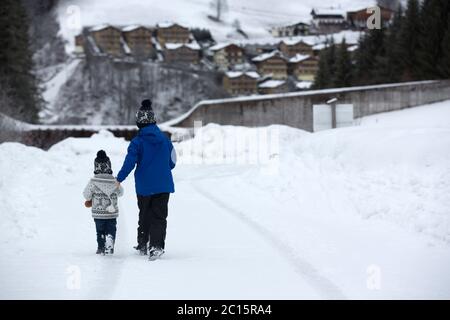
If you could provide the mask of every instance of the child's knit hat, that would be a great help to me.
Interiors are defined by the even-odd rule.
[[[97,156],[94,161],[94,174],[112,174],[111,163],[109,158],[106,154],[104,150],[101,150],[97,152]]]
[[[156,124],[155,115],[152,108],[152,103],[150,99],[146,99],[141,102],[141,106],[139,110],[137,111],[136,116],[136,125],[140,128],[142,128],[150,124]]]

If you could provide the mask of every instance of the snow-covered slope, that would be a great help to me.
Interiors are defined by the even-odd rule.
[[[311,18],[310,13],[313,7],[318,7],[326,8],[331,7],[338,8],[345,12],[350,10],[359,9],[375,4],[376,0],[329,0],[321,1],[319,5],[316,0],[304,0],[300,1],[286,0],[228,0],[228,9],[221,23],[214,22],[206,16],[215,14],[210,6],[211,0],[168,0],[164,1],[152,0],[147,1],[133,0],[126,1],[120,0],[98,0],[94,1],[84,0],[61,0],[58,12],[63,34],[66,39],[72,42],[74,36],[81,30],[75,25],[77,20],[73,13],[73,4],[79,8],[81,25],[95,25],[105,23],[121,25],[134,24],[154,25],[159,22],[166,21],[174,21],[189,27],[209,28],[216,41],[223,41],[231,38],[236,41],[240,37],[235,31],[233,25],[234,20],[239,20],[242,29],[252,38],[269,37],[269,30],[271,26],[297,22],[302,21],[309,22]]]
[[[357,121],[354,127],[311,133],[283,126],[271,126],[267,128],[249,128],[209,125],[201,129],[194,139],[176,144],[180,162],[175,170],[176,193],[171,197],[166,257],[152,264],[152,273],[148,272],[149,262],[135,254],[131,248],[135,241],[137,209],[132,176],[124,183],[126,194],[121,200],[116,256],[111,257],[95,257],[95,231],[88,210],[83,207],[81,192],[91,173],[95,152],[101,148],[107,150],[116,173],[123,159],[128,143],[105,132],[83,139],[66,139],[46,152],[14,143],[0,143],[0,193],[2,197],[0,204],[0,298],[7,298],[239,298],[446,298],[450,298],[450,214],[450,101],[431,105],[368,117]],[[73,286],[75,277],[80,280],[80,289]],[[274,142],[265,149],[267,140]]]
[[[43,91],[43,97],[47,104],[45,109],[41,111],[39,115],[41,119],[46,123],[50,123],[58,118],[58,113],[54,107],[61,89],[64,86],[75,71],[81,60],[77,59],[74,59],[60,65],[54,67],[59,71],[54,74],[52,78],[45,82],[45,91]]]

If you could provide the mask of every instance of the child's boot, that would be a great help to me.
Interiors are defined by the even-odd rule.
[[[106,237],[105,244],[105,254],[113,254],[114,252],[114,239],[112,235],[108,234]]]
[[[133,247],[134,249],[138,251],[140,255],[147,255],[147,245],[145,244],[138,244],[138,245]]]
[[[152,246],[149,252],[149,260],[152,261],[159,259],[164,253],[164,251],[163,249],[159,247],[156,247]]]

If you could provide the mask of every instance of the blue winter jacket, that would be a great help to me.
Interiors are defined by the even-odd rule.
[[[117,180],[122,183],[137,164],[135,174],[135,185],[137,195],[146,196],[161,193],[174,193],[174,184],[171,170],[175,167],[176,159],[175,151],[171,142],[160,130],[155,123],[140,129],[137,136],[131,140],[128,148],[128,152],[121,169],[117,176]]]

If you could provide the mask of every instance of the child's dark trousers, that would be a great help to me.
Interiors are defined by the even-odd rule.
[[[116,237],[116,231],[117,219],[115,218],[113,219],[94,219],[96,227],[97,239],[98,248],[100,249],[104,249],[105,247],[105,240],[107,235],[111,235],[114,241]]]
[[[158,247],[164,249],[165,245],[166,231],[167,225],[168,207],[169,193],[161,193],[148,196],[138,196],[139,218],[137,234],[138,232],[138,247],[145,247],[148,241],[150,242],[150,247]]]

